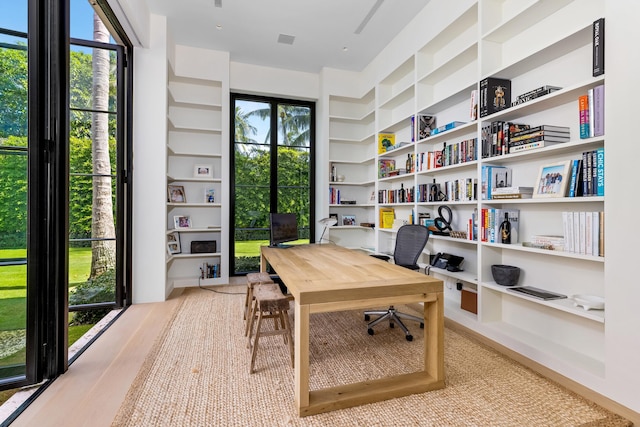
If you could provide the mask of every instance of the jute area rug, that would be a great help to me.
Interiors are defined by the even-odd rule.
[[[249,373],[250,353],[244,333],[242,317],[244,286],[216,287],[227,294],[198,289],[186,289],[166,330],[161,334],[131,387],[113,422],[113,426],[512,426],[625,426],[631,424],[614,414],[547,380],[519,364],[462,334],[445,328],[445,355],[446,389],[300,418],[294,404],[294,378],[287,347],[280,336],[261,338],[254,375]],[[368,335],[361,310],[312,315],[310,337],[310,388],[314,389],[401,373],[417,371],[423,344],[422,332],[415,323],[409,326],[415,337],[413,342],[406,341],[400,330],[378,325],[375,336]]]

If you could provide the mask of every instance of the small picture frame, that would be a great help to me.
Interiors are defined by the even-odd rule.
[[[355,226],[356,224],[356,219],[355,215],[342,215],[342,225],[345,226]]]
[[[533,197],[536,198],[552,198],[565,197],[570,177],[569,176],[571,161],[567,160],[547,165],[541,166],[535,186]]]
[[[179,185],[168,185],[167,189],[168,191],[168,201],[172,203],[186,203],[186,196],[185,191],[183,186]]]
[[[205,188],[204,191],[204,203],[215,203],[215,188]]]
[[[169,255],[180,254],[181,252],[180,234],[177,232],[174,232],[167,234],[167,248]]]
[[[339,221],[338,218],[338,214],[336,213],[330,213],[329,216],[329,218],[334,218],[336,222],[336,225]]]
[[[194,177],[199,178],[212,178],[213,176],[213,166],[209,164],[201,164],[199,165],[195,165],[194,168]]]
[[[176,215],[175,217],[174,215],[174,228],[177,229],[184,229],[191,228],[191,220],[189,216],[180,215]]]

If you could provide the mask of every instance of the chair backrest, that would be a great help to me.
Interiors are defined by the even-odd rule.
[[[428,240],[430,232],[425,226],[414,224],[404,225],[397,230],[396,241],[394,252],[394,263],[404,267],[414,269],[420,269],[416,263]]]

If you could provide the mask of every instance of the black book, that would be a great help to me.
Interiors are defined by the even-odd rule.
[[[598,76],[604,74],[604,62],[605,58],[604,54],[605,40],[604,35],[605,25],[604,18],[601,18],[593,22],[593,77]]]
[[[551,93],[561,89],[562,88],[557,88],[559,89],[549,89],[534,93],[534,94],[529,95],[521,97],[520,97],[514,101],[513,101],[511,105],[514,106],[524,103]]]

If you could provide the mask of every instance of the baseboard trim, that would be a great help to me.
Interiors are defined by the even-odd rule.
[[[521,354],[504,346],[465,326],[445,317],[445,326],[454,331],[464,333],[471,336],[478,341],[514,360],[552,381],[608,410],[629,420],[635,425],[640,425],[640,413],[634,411],[609,398],[598,393],[573,380],[572,380]]]

